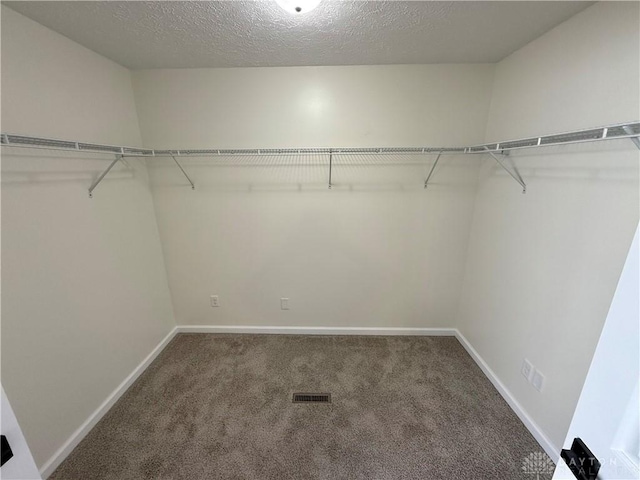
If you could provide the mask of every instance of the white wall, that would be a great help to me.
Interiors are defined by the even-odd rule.
[[[472,65],[436,65],[202,69],[146,70],[133,72],[135,93],[143,140],[155,148],[205,147],[238,148],[261,147],[323,147],[452,145],[483,140],[494,65]]]
[[[2,435],[6,437],[13,454],[10,460],[2,466],[1,474],[5,479],[18,480],[42,480],[28,445],[7,398],[3,388],[0,387],[1,392],[0,407],[0,412]]]
[[[97,174],[107,166],[111,158],[2,148],[2,382],[37,463],[41,467],[171,329],[174,322],[152,200],[144,163],[128,160],[128,167],[119,167],[98,188],[93,199],[88,198],[87,189]],[[137,144],[141,143],[129,71],[2,6],[2,131],[104,143]]]
[[[638,151],[629,140],[589,146],[570,146],[515,153],[511,156],[528,185],[527,195],[520,194],[520,187],[490,160],[483,166],[471,231],[467,266],[457,322],[458,327],[532,418],[558,453],[572,416],[638,220]],[[639,119],[640,58],[639,3],[607,2],[594,5],[497,64],[491,109],[487,126],[487,142]],[[525,356],[547,377],[542,393],[538,393],[519,373]]]
[[[428,191],[421,187],[432,158],[335,158],[334,190],[327,190],[327,156],[312,159],[291,157],[270,159],[194,160],[184,161],[198,188],[192,192],[172,162],[148,162],[177,324],[426,327],[451,327],[459,295],[478,170],[477,158],[443,157]],[[494,68],[488,65],[437,65],[429,66],[333,67],[134,71],[134,85],[144,142],[155,147],[297,147],[312,146],[457,145],[482,141]],[[210,307],[209,295],[220,295],[221,308]],[[280,297],[290,298],[290,311],[280,311]]]
[[[600,462],[602,466],[597,478],[604,480],[638,478],[639,460],[640,451],[638,445],[640,435],[638,390],[640,378],[640,354],[639,350],[640,330],[639,320],[640,270],[640,255],[639,230],[637,230],[601,334],[568,432],[562,448],[570,449],[574,438],[580,437]],[[553,478],[567,480],[575,478],[563,461],[559,463]]]

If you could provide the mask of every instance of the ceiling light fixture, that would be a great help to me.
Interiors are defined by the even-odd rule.
[[[321,0],[276,0],[279,6],[289,13],[298,15],[307,13],[317,7]]]

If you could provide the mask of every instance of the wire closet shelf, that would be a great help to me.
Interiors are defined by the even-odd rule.
[[[377,155],[400,154],[414,154],[418,155],[438,154],[424,183],[426,188],[441,155],[454,154],[490,154],[523,188],[526,193],[526,186],[516,169],[507,167],[497,155],[508,155],[510,151],[535,148],[620,139],[630,139],[640,150],[640,121],[630,122],[548,135],[471,146],[449,147],[378,147],[356,148],[260,148],[238,149],[199,148],[195,149],[155,149],[99,144],[4,133],[0,134],[0,145],[4,147],[15,147],[103,154],[114,154],[116,158],[88,190],[91,197],[93,191],[115,164],[124,157],[171,157],[180,169],[194,190],[195,185],[176,157],[229,156],[327,155],[329,159],[329,188],[331,188],[331,172],[333,155],[353,155],[372,154]]]
[[[233,149],[203,148],[195,149],[157,149],[99,144],[2,133],[0,137],[0,145],[5,146],[99,153],[109,153],[132,157],[209,156],[251,155],[316,154],[413,154],[439,153],[448,154],[480,154],[489,152],[500,153],[520,149],[598,141],[640,137],[640,121],[638,121],[549,135],[470,146],[450,147],[377,147],[355,148],[267,148]]]

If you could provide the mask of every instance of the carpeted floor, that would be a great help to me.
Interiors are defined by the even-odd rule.
[[[179,334],[53,474],[51,480],[130,479],[299,479],[370,479],[533,480],[537,475],[523,472],[523,461],[530,453],[543,451],[454,337],[383,337]],[[331,392],[332,404],[292,404],[293,392]]]

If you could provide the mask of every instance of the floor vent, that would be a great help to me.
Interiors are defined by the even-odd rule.
[[[293,403],[331,403],[331,394],[325,393],[293,393]]]

